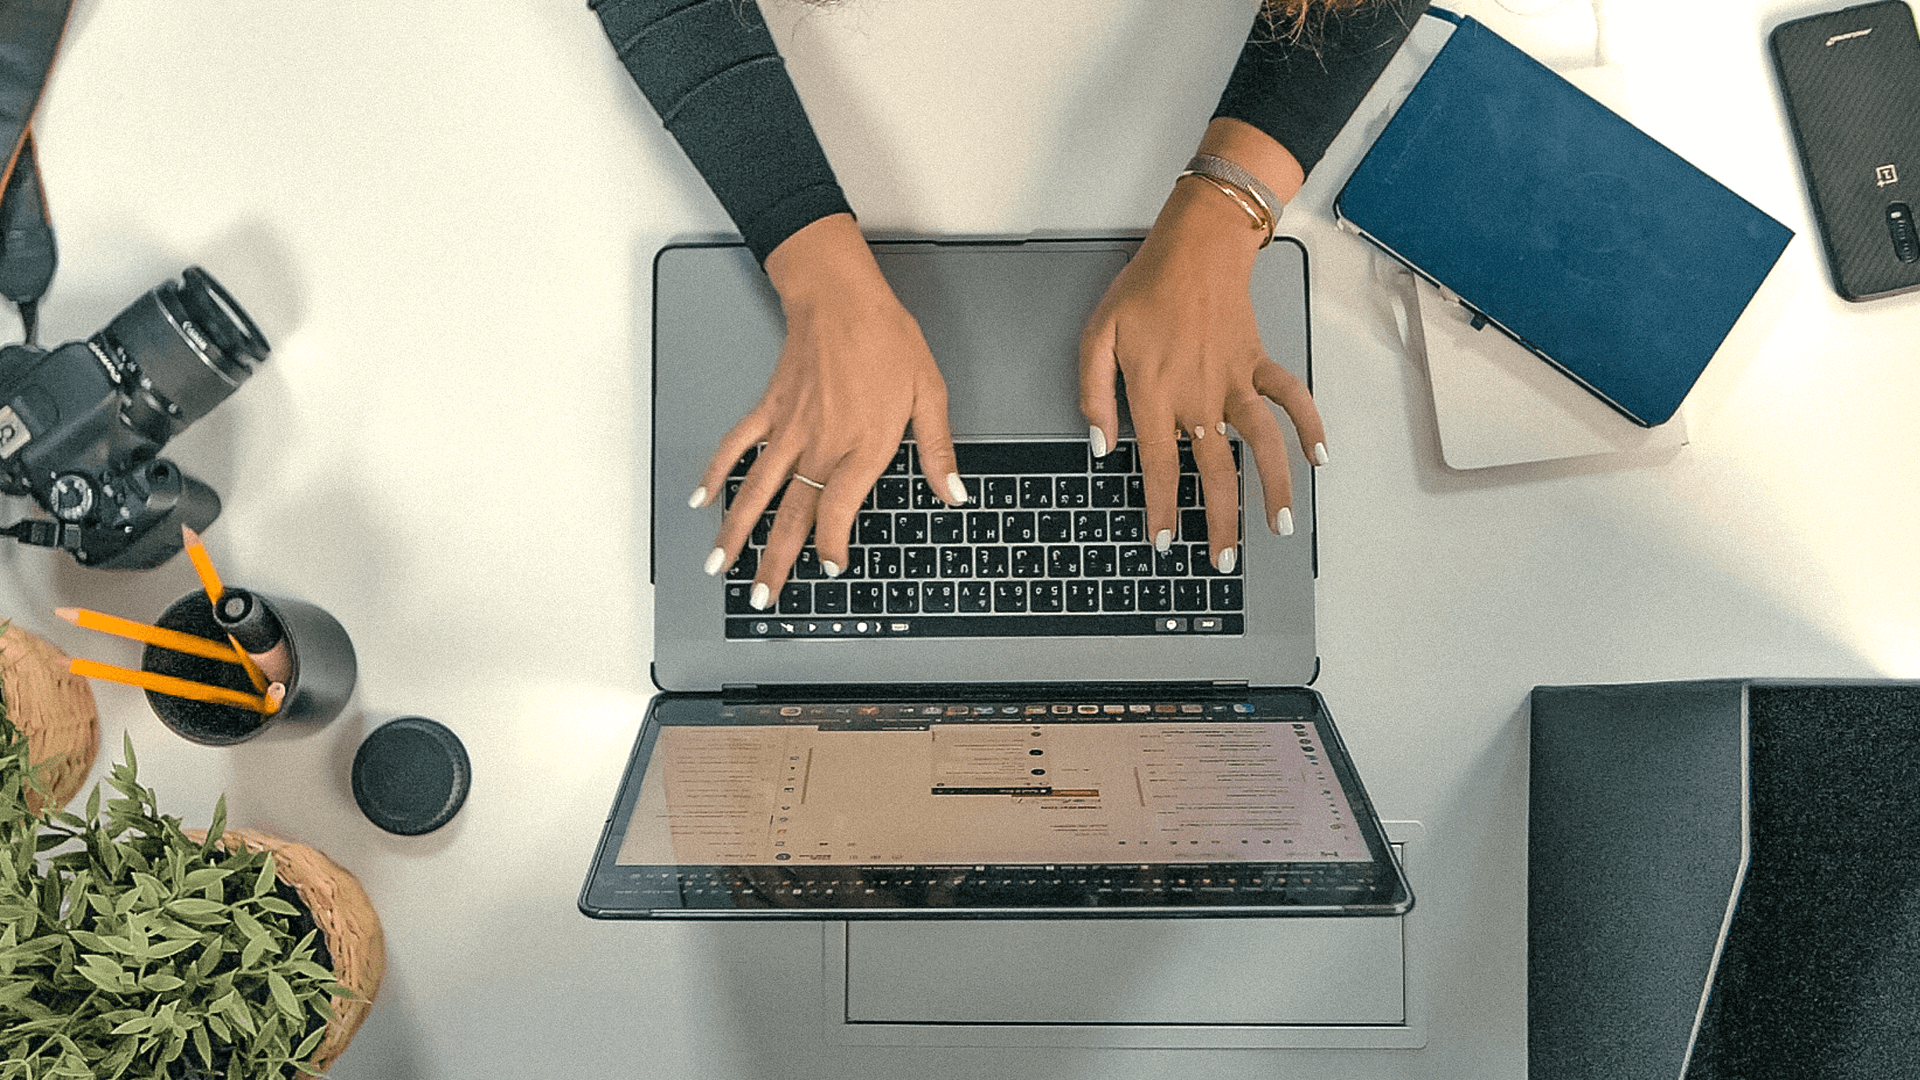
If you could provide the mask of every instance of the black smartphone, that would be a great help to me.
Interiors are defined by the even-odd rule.
[[[1920,209],[1920,36],[1907,0],[1885,0],[1782,23],[1770,34],[1770,46],[1834,286],[1845,300],[1860,301],[1920,289],[1920,229],[1915,216]]]

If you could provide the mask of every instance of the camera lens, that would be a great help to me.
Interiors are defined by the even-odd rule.
[[[172,433],[178,433],[218,405],[252,374],[252,365],[264,360],[270,348],[264,336],[226,290],[201,268],[187,268],[181,284],[166,282],[147,293],[118,315],[101,334],[102,342],[121,364],[136,368],[141,376],[137,387],[130,387],[144,422],[149,411],[163,415]]]

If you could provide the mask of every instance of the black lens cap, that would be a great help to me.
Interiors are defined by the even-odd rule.
[[[365,815],[380,828],[399,835],[419,835],[436,830],[454,817],[466,798],[470,783],[470,763],[461,740],[446,726],[425,717],[401,717],[380,726],[363,741],[356,754],[352,771],[353,796]]]

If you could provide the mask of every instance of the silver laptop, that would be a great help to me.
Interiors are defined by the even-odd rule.
[[[908,445],[861,510],[848,572],[827,580],[810,549],[768,611],[745,603],[766,525],[724,582],[701,574],[718,518],[683,506],[718,438],[763,391],[785,335],[777,300],[751,255],[739,245],[672,245],[655,262],[652,530],[656,682],[664,692],[649,712],[580,902],[594,916],[909,916],[1403,913],[1413,900],[1312,680],[1318,668],[1313,629],[1314,523],[1311,471],[1293,446],[1295,534],[1277,538],[1250,516],[1235,573],[1211,568],[1196,474],[1183,462],[1180,531],[1169,553],[1156,553],[1145,531],[1143,489],[1129,436],[1107,458],[1092,459],[1077,399],[1077,342],[1083,323],[1139,241],[1120,239],[876,242],[881,268],[920,325],[947,381],[961,474],[974,499],[958,510],[932,499]],[[1261,255],[1253,287],[1264,342],[1276,362],[1309,375],[1307,253],[1285,238]],[[1262,505],[1257,471],[1242,461],[1241,505]]]

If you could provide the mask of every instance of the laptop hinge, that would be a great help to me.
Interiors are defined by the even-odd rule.
[[[1250,684],[1245,680],[1215,680],[1211,681],[1155,682],[1082,681],[1078,682],[941,684],[925,683],[835,685],[831,684],[724,684],[719,691],[721,698],[746,701],[794,700],[799,701],[988,697],[1009,698],[1049,698],[1114,692],[1134,696],[1145,694],[1215,694],[1246,691]]]

